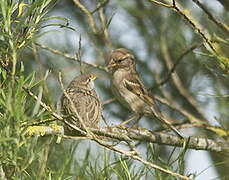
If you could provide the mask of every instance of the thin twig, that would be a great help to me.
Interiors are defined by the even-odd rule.
[[[197,23],[198,22],[194,20],[194,17],[188,17],[191,15],[187,15],[183,10],[182,12],[181,5],[178,6],[175,0],[173,0],[173,9],[177,12],[182,16],[183,16],[184,19],[188,21],[188,23],[192,26],[194,30],[196,30],[209,46],[212,50],[213,52],[217,54],[217,52],[215,48],[212,44],[211,40],[209,39],[210,37],[210,35],[206,32],[203,31],[201,25]]]
[[[30,123],[24,123],[20,126],[22,127],[35,126],[37,126],[43,124],[49,123],[55,121],[56,121],[56,119],[50,118],[48,119],[36,122]]]
[[[176,68],[184,57],[189,53],[193,51],[194,49],[198,48],[204,44],[202,43],[198,44],[195,44],[186,49],[178,58],[175,62],[173,66],[170,70],[168,74],[167,73],[167,77],[158,84],[158,86],[162,86],[164,84],[170,79],[171,75],[175,70]]]
[[[90,13],[93,14],[97,11],[105,6],[109,1],[107,0],[102,1],[104,2],[99,2],[98,6]]]
[[[173,8],[173,5],[168,4],[160,2],[161,1],[153,0],[149,0],[149,1],[161,6],[163,6],[169,8]]]
[[[199,114],[203,117],[204,117],[202,110],[199,108],[198,107],[198,103],[196,101],[185,88],[184,88],[182,83],[177,73],[175,72],[174,72],[171,77],[174,83],[174,84],[182,96],[188,101],[190,105],[192,105]],[[174,67],[174,65],[169,52],[168,49],[166,41],[164,36],[161,37],[162,45],[162,49],[165,62],[166,65],[169,70],[171,70],[172,67]]]
[[[216,19],[204,5],[198,0],[191,0],[194,2],[207,14],[210,20],[211,20],[226,33],[227,33],[228,36],[229,34],[229,27],[225,24]]]
[[[80,64],[80,60],[77,58],[73,56],[71,56],[67,54],[61,52],[55,49],[53,49],[44,45],[38,43],[34,43],[41,48],[51,52],[55,54],[60,55],[68,59],[79,62]],[[107,73],[107,69],[105,67],[98,65],[85,62],[85,60],[81,62],[83,63],[81,64],[85,64],[85,65],[99,69],[103,71],[106,71]]]
[[[223,128],[216,126],[209,125],[205,123],[195,123],[191,124],[189,123],[185,123],[187,124],[175,125],[174,126],[179,129],[191,128],[196,127],[200,127],[208,130],[215,133],[216,134],[220,137],[228,137],[229,135],[229,131]]]
[[[81,51],[81,43],[82,39],[81,38],[81,34],[79,37],[78,50],[76,53],[76,59],[78,59],[80,63],[80,73],[83,74],[83,70],[84,72],[82,65]]]
[[[202,128],[206,130],[208,130],[216,134],[220,137],[229,137],[229,131],[224,128],[218,126],[214,126],[204,123],[199,122],[198,124],[198,122],[194,123],[190,123],[187,121],[185,121],[181,123],[173,123],[173,126],[177,128],[178,129],[184,129],[197,127]],[[154,132],[167,132],[167,130],[162,129],[158,129]]]
[[[87,15],[88,21],[89,24],[94,34],[95,34],[97,33],[96,24],[93,17],[91,12],[78,0],[73,0],[73,1],[75,4],[77,6]]]
[[[30,91],[26,86],[22,86],[23,90],[37,101],[40,101],[40,105],[47,111],[52,113],[50,114],[58,120],[62,121],[64,120],[62,116],[59,115],[50,108],[51,107],[45,104],[45,103],[40,100],[39,99],[39,98]]]
[[[192,180],[188,177],[175,172],[171,171],[167,169],[165,169],[151,162],[145,160],[137,154],[136,153],[135,151],[125,151],[119,148],[117,148],[111,145],[107,144],[102,141],[93,140],[95,141],[99,144],[109,149],[124,155],[136,160],[152,168],[168,174],[173,176],[176,177],[186,180]]]
[[[115,147],[114,146],[104,142],[104,141],[97,139],[92,138],[90,139],[96,142],[100,145],[107,148],[112,151],[117,152],[124,155],[136,160],[152,168],[160,171],[166,173],[175,177],[178,177],[185,180],[192,180],[188,177],[175,172],[171,171],[167,169],[165,169],[151,162],[144,160],[139,154],[136,150],[132,151],[125,151],[119,148]],[[69,137],[72,139],[74,139],[74,137]],[[65,138],[68,138],[66,135]],[[78,140],[78,137],[77,138]]]
[[[189,122],[194,123],[201,123],[206,120],[204,119],[200,119],[196,117],[192,114],[190,113],[182,107],[175,101],[170,98],[170,95],[168,95],[169,92],[168,91],[164,92],[163,88],[162,90],[163,94],[167,97],[165,98],[163,98],[159,96],[154,96],[156,100],[157,100],[161,103],[166,105],[172,109],[177,111],[183,115],[188,118]],[[169,99],[171,100],[168,100]]]
[[[102,104],[103,106],[111,103],[117,100],[115,99],[117,98],[112,98],[105,100]]]
[[[187,21],[191,26],[204,40],[209,46],[212,51],[217,54],[217,52],[210,39],[210,35],[206,32],[203,31],[201,25],[197,23],[197,22],[194,17],[191,17],[191,15],[186,13],[183,9],[182,11],[181,5],[179,4],[174,0],[172,0],[172,4],[171,5],[167,4],[164,4],[156,0],[149,0],[149,1],[158,5],[163,6],[169,8],[170,8],[175,11]]]
[[[101,23],[104,36],[105,42],[106,43],[108,48],[111,49],[112,49],[113,45],[112,47],[112,43],[110,39],[107,27],[107,23],[106,16],[104,14],[104,10],[105,9],[101,8],[99,10],[99,18]]]

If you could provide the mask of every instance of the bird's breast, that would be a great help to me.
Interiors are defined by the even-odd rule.
[[[112,91],[115,96],[119,101],[122,104],[130,110],[136,113],[141,114],[143,113],[143,110],[146,105],[146,104],[142,99],[126,88],[123,81],[118,78],[113,77],[111,84],[112,90]]]

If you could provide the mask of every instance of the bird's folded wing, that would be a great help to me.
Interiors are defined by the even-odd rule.
[[[155,103],[152,97],[148,92],[144,86],[140,79],[139,79],[137,74],[133,73],[133,74],[130,75],[132,76],[127,76],[124,80],[124,86],[130,91],[136,95],[145,102],[149,105],[151,106],[155,106]]]

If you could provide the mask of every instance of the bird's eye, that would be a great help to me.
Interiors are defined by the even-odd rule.
[[[118,59],[117,62],[119,62],[119,63],[125,60],[127,58],[122,58],[124,59]]]
[[[86,81],[86,83],[90,83],[91,82],[91,78],[88,78]]]
[[[95,80],[96,78],[96,76],[92,75],[87,79],[87,83],[91,83],[90,82]]]

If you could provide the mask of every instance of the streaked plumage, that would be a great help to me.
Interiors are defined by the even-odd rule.
[[[164,118],[157,106],[154,100],[153,96],[151,96],[140,79],[136,69],[135,59],[133,54],[125,48],[120,48],[111,52],[108,63],[108,68],[112,75],[111,84],[111,88],[114,94],[121,103],[129,109],[136,114],[141,115],[145,114],[151,116],[157,117],[161,121],[169,127],[181,137],[180,133]]]
[[[86,127],[97,128],[99,127],[99,122],[101,118],[101,112],[102,110],[100,101],[98,96],[95,90],[94,89],[94,76],[90,74],[84,74],[78,76],[74,79],[71,82],[66,90],[67,95],[68,94],[69,98],[68,98],[63,94],[62,98],[61,99],[61,103],[64,115],[67,116],[67,121],[73,125],[78,126],[76,127],[82,128],[83,126],[79,119],[75,114],[76,114],[72,105],[69,99],[70,98],[79,116],[80,116]],[[68,129],[72,129],[70,128],[68,127]]]

